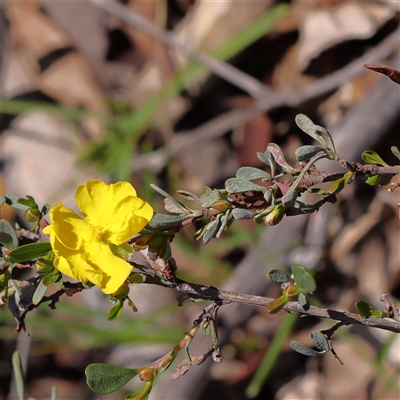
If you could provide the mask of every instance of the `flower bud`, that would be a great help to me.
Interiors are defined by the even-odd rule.
[[[300,291],[297,285],[293,285],[293,284],[288,286],[283,289],[283,296],[289,301],[294,301],[298,299],[300,292]]]
[[[120,300],[126,298],[129,294],[130,289],[129,286],[125,283],[123,283],[112,295],[112,297],[118,300]]]
[[[8,281],[8,273],[7,271],[5,272],[4,273],[0,275],[0,290],[2,290],[7,287]]]
[[[28,208],[24,213],[24,215],[28,222],[34,223],[39,221],[38,220],[40,219],[41,215],[40,211],[36,208]]]
[[[219,199],[221,200],[219,200],[215,201],[212,205],[212,207],[216,210],[221,211],[219,212],[224,212],[230,207],[230,203],[228,201]]]
[[[54,266],[51,261],[40,259],[42,260],[37,260],[34,266],[35,271],[39,274],[42,275],[46,275],[54,270]]]
[[[266,215],[263,219],[264,224],[271,226],[279,224],[283,218],[284,214],[284,205],[280,204],[274,207],[273,211]]]
[[[154,369],[146,366],[147,367],[141,367],[139,370],[139,377],[141,381],[148,382],[154,380],[155,376],[154,371],[155,373]]]

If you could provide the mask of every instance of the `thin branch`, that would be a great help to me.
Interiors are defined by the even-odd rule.
[[[139,267],[140,271],[146,275],[146,279],[145,283],[158,285],[176,290],[186,295],[180,298],[180,305],[189,300],[221,301],[222,300],[226,303],[238,303],[265,308],[274,299],[261,296],[240,293],[231,291],[221,290],[215,287],[195,284],[186,282],[176,279],[176,282],[167,281],[151,273],[148,273],[136,264],[135,267]],[[303,309],[301,305],[297,302],[288,302],[283,308],[284,311],[291,312],[297,312],[301,314],[321,318],[329,318],[341,322],[342,325],[351,325],[356,324],[391,331],[396,333],[400,333],[400,323],[392,319],[371,317],[367,318],[358,314],[333,310],[312,306],[307,310]]]

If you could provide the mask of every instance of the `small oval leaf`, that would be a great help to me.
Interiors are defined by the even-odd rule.
[[[300,291],[304,293],[311,293],[315,291],[317,286],[316,287],[316,283],[314,279],[311,275],[304,267],[297,264],[293,264],[292,267],[292,273],[294,277],[294,279]]]
[[[324,148],[317,146],[305,145],[296,149],[295,153],[297,161],[306,161],[310,160],[313,156],[320,152],[325,152],[326,154],[326,150]]]
[[[111,321],[115,320],[120,317],[121,314],[123,309],[123,301],[118,301],[109,311],[107,316],[107,320]]]
[[[391,149],[391,151],[394,155],[395,156],[400,160],[400,153],[399,149],[395,146],[392,146]]]
[[[32,300],[33,304],[35,305],[39,304],[39,303],[42,299],[43,298],[48,287],[46,284],[45,286],[41,280],[35,291]]]
[[[38,243],[32,243],[21,246],[10,251],[7,257],[9,261],[13,263],[18,262],[30,261],[31,260],[36,259],[46,254],[52,250],[51,246],[49,242],[40,242]]]
[[[329,352],[331,348],[328,341],[324,335],[321,332],[317,331],[313,331],[311,334],[311,339],[314,344],[319,350],[327,352],[328,350]]]
[[[355,304],[359,314],[364,317],[370,317],[371,315],[371,311],[372,307],[366,302],[362,300],[358,300]]]
[[[283,152],[280,147],[276,144],[275,143],[272,143],[268,144],[267,149],[273,156],[277,164],[281,167],[284,172],[291,174],[296,172],[296,169],[289,165],[287,162]]]
[[[384,161],[382,159],[376,152],[371,150],[367,150],[362,153],[362,157],[363,161],[369,164],[385,166],[388,166],[388,164]]]
[[[153,217],[152,219],[146,227],[158,230],[166,230],[175,226],[179,224],[188,219],[193,218],[193,215],[178,215],[180,216],[166,214],[156,213]]]
[[[308,311],[310,309],[310,305],[307,298],[304,293],[301,292],[299,295],[298,300],[299,303],[305,311]]]
[[[266,189],[266,187],[261,186],[247,180],[236,178],[230,178],[225,182],[225,186],[226,190],[230,193],[238,193],[250,191],[255,191],[264,192]]]
[[[295,341],[291,341],[290,343],[290,347],[294,350],[301,354],[312,357],[318,356],[322,356],[327,352],[325,351],[318,351],[314,350],[307,346],[299,342]]]
[[[273,269],[268,272],[267,275],[270,280],[274,282],[279,283],[291,282],[292,280],[290,276],[285,272],[282,270],[277,269]]]
[[[232,210],[232,216],[237,220],[250,219],[255,218],[253,217],[257,214],[254,212],[246,209],[236,208]]]
[[[19,241],[14,229],[11,224],[7,221],[2,219],[1,221],[0,219],[0,232],[5,234],[0,237],[0,241],[3,245],[9,249],[17,248]],[[10,240],[11,237],[11,242]]]
[[[270,175],[266,172],[260,169],[252,167],[242,167],[238,169],[236,173],[236,177],[240,179],[249,180],[261,179],[270,180],[272,179]]]
[[[92,391],[101,394],[108,394],[114,392],[122,387],[139,373],[138,369],[133,369],[120,367],[107,364],[97,363],[93,364],[90,364],[85,370],[87,384]]]

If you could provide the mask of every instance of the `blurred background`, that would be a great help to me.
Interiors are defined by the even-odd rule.
[[[340,157],[358,163],[362,150],[375,149],[388,164],[398,164],[389,147],[399,144],[400,88],[386,77],[363,68],[363,64],[379,64],[399,69],[399,3],[383,1],[260,1],[146,0],[58,2],[18,0],[1,4],[1,191],[34,196],[39,205],[64,201],[72,209],[76,186],[93,177],[107,181],[128,180],[158,212],[163,212],[163,200],[148,185],[154,182],[174,196],[179,188],[201,195],[206,186],[218,188],[242,166],[263,167],[255,155],[273,141],[282,147],[289,163],[295,164],[294,149],[311,140],[294,125],[295,114],[303,113],[330,131]],[[359,179],[340,194],[338,203],[324,206],[316,215],[288,218],[276,227],[267,228],[248,221],[237,221],[223,237],[204,246],[193,240],[194,226],[181,232],[171,247],[182,279],[245,293],[276,297],[280,288],[269,283],[265,273],[272,268],[285,268],[296,262],[315,271],[318,288],[311,303],[337,310],[355,311],[354,302],[361,298],[380,309],[379,296],[387,291],[392,301],[400,299],[398,194],[368,186]],[[289,348],[290,339],[310,345],[310,331],[330,328],[334,322],[282,314],[271,316],[264,310],[230,304],[222,308],[219,320],[223,362],[217,365],[210,360],[172,381],[168,372],[159,377],[151,399],[348,399],[399,399],[400,342],[397,334],[354,326],[340,329],[334,336],[334,348],[344,363],[342,367],[330,354],[318,359],[301,356]],[[15,334],[15,323],[5,306],[1,307],[0,399],[14,400],[16,396],[11,380],[11,355],[16,348],[21,352],[26,370],[26,395],[40,399],[50,398],[51,386],[57,386],[58,399],[122,399],[129,392],[123,391],[106,396],[97,396],[85,386],[84,368],[93,361],[131,367],[146,365],[169,351],[179,341],[206,305],[190,304],[177,308],[176,293],[162,288],[137,285],[130,292],[139,312],[126,311],[118,321],[106,322],[109,301],[96,288],[59,303],[55,312],[44,306],[29,315],[26,322],[31,335]],[[209,348],[209,338],[198,337],[192,350],[200,354]],[[20,220],[9,208],[1,207],[1,219]],[[342,172],[338,163],[319,164],[323,170]],[[125,390],[141,387],[134,379]]]

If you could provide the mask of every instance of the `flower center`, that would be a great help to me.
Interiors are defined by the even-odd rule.
[[[92,224],[91,228],[91,232],[92,238],[94,241],[101,242],[103,239],[103,228],[98,226],[93,226]]]

